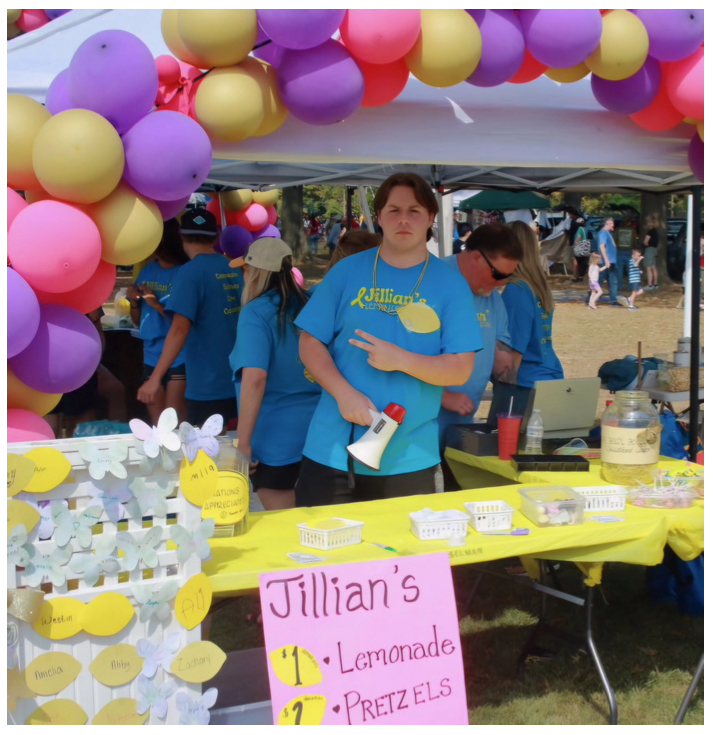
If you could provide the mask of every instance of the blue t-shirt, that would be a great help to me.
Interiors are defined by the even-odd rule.
[[[641,280],[641,272],[637,264],[631,256],[628,263],[628,280],[629,284],[633,284],[637,283],[640,284]]]
[[[430,334],[409,332],[395,312],[409,300],[423,269],[423,264],[403,269],[395,268],[379,260],[377,278],[377,289],[373,288],[376,250],[369,250],[346,258],[331,269],[297,319],[296,325],[327,345],[338,370],[353,387],[368,397],[380,412],[393,402],[406,408],[405,421],[396,431],[382,457],[380,471],[376,472],[355,461],[355,473],[367,475],[393,475],[426,469],[439,464],[437,419],[443,388],[426,383],[402,372],[379,370],[367,364],[368,353],[348,343],[358,329],[409,351],[424,355],[454,354],[472,352],[482,348],[480,331],[472,328],[477,319],[472,294],[465,280],[447,265],[432,256],[417,292],[413,293],[412,300],[425,303],[434,310],[440,321],[440,327]],[[348,464],[346,446],[350,441],[353,427],[355,440],[361,437],[368,428],[354,425],[342,418],[336,400],[324,390],[309,429],[304,455],[316,462],[345,472]],[[377,308],[377,300],[391,312],[386,314]]]
[[[502,297],[508,316],[508,322],[512,348],[523,355],[522,362],[517,375],[517,385],[530,388],[538,381],[564,379],[564,374],[560,361],[555,352],[552,343],[552,335],[553,313],[546,312],[528,284],[520,280],[507,285],[503,292]]]
[[[615,264],[617,261],[617,247],[611,234],[609,231],[603,229],[598,232],[598,245],[604,244],[608,259],[611,264]],[[598,251],[601,252],[601,247]]]
[[[139,329],[139,336],[143,340],[144,354],[144,364],[154,367],[160,358],[166,336],[171,326],[171,318],[162,315],[142,298],[139,302],[141,311]],[[177,274],[181,266],[173,266],[169,268],[163,268],[157,261],[146,265],[141,271],[136,281],[136,285],[144,285],[152,289],[160,303],[165,305],[170,294],[173,280]],[[183,364],[185,360],[183,349],[171,366],[173,368]]]
[[[279,294],[273,290],[246,304],[241,310],[235,346],[230,356],[230,363],[236,383],[240,381],[242,368],[258,368],[268,372],[264,395],[252,437],[253,457],[267,465],[281,466],[301,461],[309,425],[323,389],[305,376],[305,368],[299,357],[299,331],[287,320],[283,331],[278,325]]]
[[[476,355],[473,372],[465,385],[445,389],[467,394],[474,404],[474,411],[477,411],[482,396],[491,377],[494,361],[496,340],[511,346],[510,335],[508,329],[508,316],[499,291],[494,291],[488,296],[473,295],[483,345],[483,349]],[[465,417],[441,407],[438,418],[439,428],[439,439],[441,451],[444,449],[447,427],[452,424],[472,423],[473,417]],[[457,255],[452,255],[442,260],[459,273]]]
[[[235,343],[237,322],[244,282],[241,269],[231,269],[228,260],[220,254],[200,254],[181,267],[173,282],[171,294],[165,309],[166,313],[174,312],[190,319],[192,323],[184,349],[186,372],[186,398],[198,401],[216,400],[232,398],[234,390],[229,357]]]

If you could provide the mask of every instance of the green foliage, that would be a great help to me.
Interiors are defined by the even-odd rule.
[[[318,185],[303,186],[304,212],[309,215],[322,217],[343,216],[346,212],[347,187],[339,185],[318,184]],[[354,190],[352,196],[352,210],[357,217],[362,213],[361,202],[358,192]],[[373,210],[374,191],[369,187],[367,191],[367,200],[369,207]]]

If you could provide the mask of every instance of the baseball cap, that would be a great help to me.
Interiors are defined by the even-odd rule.
[[[237,268],[247,264],[257,268],[273,272],[280,272],[284,257],[292,255],[292,251],[288,245],[282,240],[277,238],[259,238],[251,244],[246,255],[230,261],[230,267]]]
[[[181,234],[186,235],[194,234],[195,235],[218,235],[217,223],[214,215],[204,208],[195,208],[187,211],[183,216],[181,220]]]

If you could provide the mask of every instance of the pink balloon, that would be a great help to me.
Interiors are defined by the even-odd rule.
[[[236,223],[251,232],[255,232],[265,227],[268,223],[268,213],[265,207],[254,202],[242,211],[236,213]]]
[[[408,9],[384,10],[376,9],[356,10],[347,10],[340,28],[341,38],[345,46],[355,57],[370,64],[388,64],[404,57],[416,43],[421,29],[421,14],[419,10]]]
[[[677,110],[670,102],[666,89],[665,74],[664,75],[659,90],[655,98],[647,107],[640,111],[630,115],[631,119],[639,126],[646,130],[658,132],[673,129],[683,121],[684,115]]]
[[[43,9],[23,9],[20,17],[17,22],[18,27],[23,31],[27,33],[37,29],[43,26],[49,22],[49,18]]]
[[[169,55],[159,55],[155,60],[158,74],[159,84],[163,85],[178,82],[181,75],[181,68],[177,59]]]
[[[693,54],[684,60],[670,63],[666,71],[667,92],[672,103],[684,116],[699,120],[704,119],[704,47],[702,46]]]
[[[35,293],[40,304],[56,304],[69,307],[83,314],[87,314],[103,305],[111,296],[116,280],[116,266],[101,260],[94,274],[80,287],[71,291],[56,293],[51,293],[35,289]]]
[[[190,195],[188,198],[183,198],[173,201],[164,201],[156,200],[155,202],[158,207],[164,221],[167,221],[175,217],[185,209],[190,199]]]
[[[356,60],[364,80],[364,92],[360,106],[367,107],[376,107],[385,105],[397,98],[404,89],[408,81],[410,73],[405,61],[400,59],[388,64],[373,64],[360,60]]]
[[[272,205],[265,207],[268,215],[268,224],[275,225],[278,219],[277,209]]]
[[[7,412],[7,439],[8,443],[18,443],[35,441],[52,440],[56,439],[54,433],[48,423],[38,415],[23,409],[9,409]]]
[[[292,269],[292,274],[295,281],[300,288],[304,288],[304,276],[298,268],[294,267]]]
[[[7,190],[7,231],[9,232],[12,223],[17,215],[28,206],[28,205],[24,198],[15,191],[8,187]]]

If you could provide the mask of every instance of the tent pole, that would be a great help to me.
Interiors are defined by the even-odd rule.
[[[691,338],[692,290],[692,271],[693,257],[692,253],[693,239],[693,195],[687,195],[687,222],[686,245],[686,252],[684,276],[684,314],[683,337]]]
[[[701,224],[702,186],[692,186],[692,197],[693,201],[691,261],[691,318],[690,395],[689,444],[689,459],[695,462],[697,457],[699,412],[699,379],[700,357],[700,292]]]

